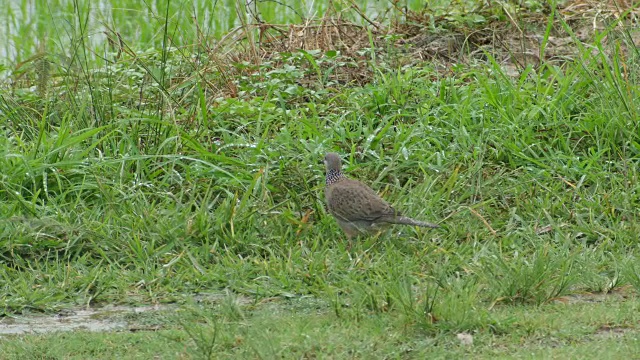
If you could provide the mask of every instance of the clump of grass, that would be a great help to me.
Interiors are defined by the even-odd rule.
[[[479,276],[483,278],[491,297],[495,299],[494,303],[532,304],[539,305],[557,297],[567,294],[578,281],[578,273],[573,269],[575,260],[573,255],[569,251],[558,249],[540,248],[535,250],[530,255],[517,252],[510,256],[506,254],[499,256],[494,255],[481,261],[478,265]]]

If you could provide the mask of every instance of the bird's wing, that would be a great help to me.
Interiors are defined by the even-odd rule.
[[[353,180],[345,180],[336,184],[328,191],[327,195],[331,210],[335,215],[345,220],[353,222],[360,221],[367,221],[374,222],[382,217],[395,216],[399,216],[399,213],[377,194],[374,190],[360,182]]]

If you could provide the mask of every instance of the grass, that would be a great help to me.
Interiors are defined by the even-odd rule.
[[[33,74],[25,68],[9,74],[19,80],[0,94],[0,293],[0,309],[5,319],[93,305],[178,303],[179,312],[160,312],[132,321],[159,324],[158,331],[107,333],[78,332],[12,336],[0,339],[3,358],[224,357],[481,357],[619,357],[638,353],[638,190],[637,53],[621,51],[621,45],[634,46],[613,24],[606,30],[613,43],[600,36],[561,66],[549,63],[525,67],[518,78],[509,77],[489,52],[481,64],[458,64],[445,73],[429,62],[410,63],[405,52],[366,48],[358,60],[335,51],[278,52],[259,64],[243,61],[224,65],[200,43],[190,49],[165,45],[158,50],[129,49],[118,55],[105,50],[109,60],[91,57],[86,42],[70,53],[71,63],[36,59]],[[331,150],[343,153],[346,173],[369,183],[400,209],[416,218],[441,223],[438,231],[396,227],[379,238],[360,239],[351,249],[323,206],[323,155]],[[361,86],[340,81],[353,68],[371,76]],[[194,303],[193,296],[204,291],[227,294],[222,301]],[[462,346],[456,335],[472,334],[474,346]],[[82,29],[70,38],[84,38]]]
[[[149,358],[155,356],[177,358],[258,358],[325,356],[331,358],[383,358],[387,357],[430,358],[472,357],[485,358],[540,358],[559,357],[630,356],[638,351],[637,331],[634,327],[638,320],[638,302],[610,295],[594,302],[559,303],[543,305],[539,307],[515,306],[496,307],[493,311],[494,328],[473,332],[473,345],[462,345],[455,336],[441,332],[431,334],[417,323],[395,315],[393,311],[362,315],[354,307],[338,315],[331,311],[329,303],[305,298],[263,303],[258,305],[240,306],[232,298],[213,306],[187,306],[177,313],[154,314],[152,319],[136,319],[148,323],[161,324],[168,329],[151,332],[92,333],[88,332],[44,334],[21,337],[19,342],[3,342],[9,358],[44,357],[84,358],[89,357],[116,358]]]

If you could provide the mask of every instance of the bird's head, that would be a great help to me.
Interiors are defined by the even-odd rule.
[[[340,156],[336,153],[327,153],[325,156],[324,161],[326,169],[328,172],[333,170],[334,171],[340,172],[341,170],[341,161]]]

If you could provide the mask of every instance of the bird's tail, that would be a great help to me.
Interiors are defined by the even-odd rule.
[[[435,224],[420,221],[416,220],[403,216],[400,216],[395,218],[393,222],[397,224],[401,224],[408,225],[433,228],[438,228],[439,226]]]

